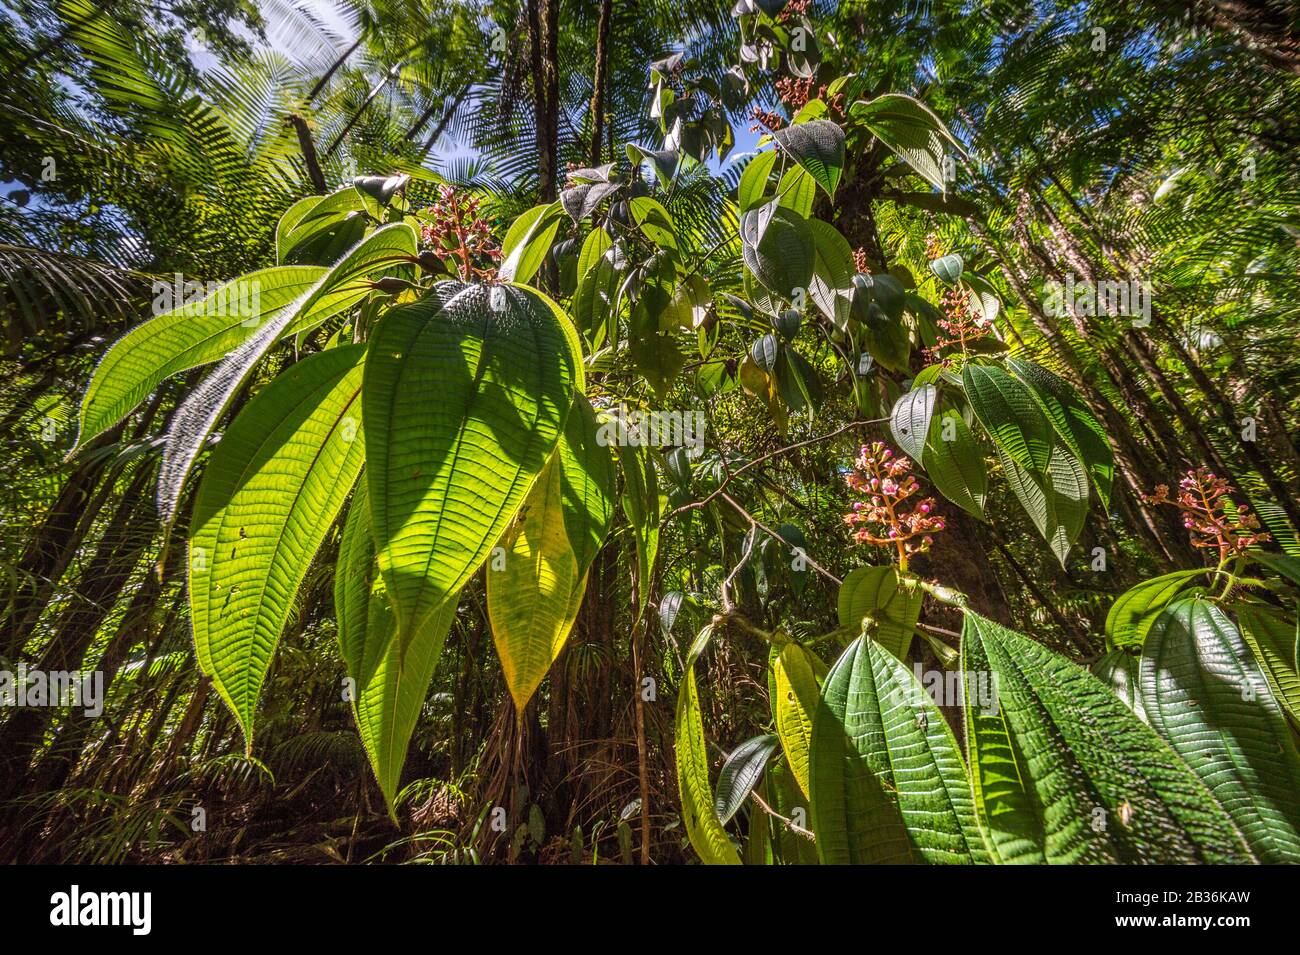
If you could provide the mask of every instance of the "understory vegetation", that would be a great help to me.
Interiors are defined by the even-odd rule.
[[[17,862],[940,864],[1300,862],[1300,11],[1294,2],[662,0],[200,0],[184,3],[5,0],[0,6],[0,422],[0,861]]]

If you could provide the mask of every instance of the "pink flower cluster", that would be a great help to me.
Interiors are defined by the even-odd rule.
[[[755,121],[750,126],[750,132],[759,132],[765,129],[769,131],[776,131],[784,125],[784,121],[780,115],[774,112],[762,110],[759,106],[753,106],[750,112],[750,118]]]
[[[494,241],[489,222],[480,215],[480,200],[471,194],[459,191],[448,185],[440,185],[438,202],[422,211],[426,221],[421,229],[421,239],[440,260],[452,259],[462,281],[469,281],[476,277],[489,280],[495,276],[495,262],[501,259],[501,249]]]
[[[865,500],[854,502],[852,511],[844,516],[845,523],[854,528],[854,540],[893,549],[901,569],[906,569],[909,555],[927,551],[933,542],[932,534],[945,529],[945,518],[934,513],[935,501],[931,497],[907,504],[921,489],[911,472],[911,462],[906,456],[897,455],[881,441],[861,448],[854,470],[845,477],[850,489],[865,496]]]
[[[937,319],[936,323],[946,335],[925,351],[930,360],[935,360],[943,349],[953,346],[958,346],[961,352],[965,352],[969,341],[985,336],[989,331],[989,323],[970,308],[969,293],[964,290],[950,289],[942,293],[940,305],[946,317]]]
[[[1223,499],[1235,490],[1225,478],[1219,477],[1204,467],[1197,467],[1180,480],[1178,497],[1172,499],[1167,485],[1158,485],[1154,494],[1143,497],[1148,504],[1171,504],[1183,512],[1184,526],[1188,529],[1194,547],[1217,549],[1221,561],[1240,554],[1255,545],[1271,539],[1269,533],[1259,531],[1259,521],[1244,504],[1236,505],[1233,513],[1229,512],[1230,502]]]

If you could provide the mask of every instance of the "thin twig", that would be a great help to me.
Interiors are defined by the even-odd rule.
[[[721,455],[720,459],[727,474],[717,489],[701,500],[677,507],[661,520],[661,530],[665,527],[670,519],[679,514],[704,507],[723,494],[729,483],[742,474],[774,457],[823,441],[836,437],[858,426],[888,422],[887,418],[851,422],[833,431],[766,453],[732,472],[728,469],[725,455]]]

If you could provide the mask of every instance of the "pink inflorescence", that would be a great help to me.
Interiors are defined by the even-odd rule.
[[[480,200],[470,193],[459,191],[448,185],[440,185],[438,202],[423,211],[426,221],[421,230],[421,239],[440,260],[451,259],[461,278],[467,282],[474,278],[491,279],[495,274],[495,262],[501,260],[501,250],[494,241],[489,222],[480,215]]]
[[[909,503],[921,490],[911,470],[911,461],[905,456],[897,455],[881,441],[863,446],[855,463],[855,470],[845,476],[850,489],[864,496],[844,518],[846,524],[854,528],[854,540],[893,549],[901,567],[906,568],[909,555],[927,551],[933,542],[932,533],[945,530],[945,519],[935,513],[934,498],[925,498]]]
[[[1171,499],[1168,485],[1158,485],[1154,494],[1143,497],[1148,504],[1170,504],[1182,511],[1184,526],[1188,529],[1193,547],[1217,549],[1221,561],[1240,554],[1256,544],[1270,540],[1270,534],[1259,530],[1259,521],[1244,503],[1232,508],[1231,501],[1224,498],[1235,490],[1225,478],[1219,477],[1203,466],[1186,473],[1179,483],[1179,494]]]
[[[944,292],[941,298],[941,307],[945,317],[936,320],[936,324],[943,332],[945,337],[939,339],[934,346],[925,350],[930,360],[935,360],[943,349],[956,345],[964,353],[969,342],[989,334],[990,323],[971,309],[969,295],[965,290],[952,289]]]

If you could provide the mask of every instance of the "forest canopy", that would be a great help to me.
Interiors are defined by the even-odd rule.
[[[12,862],[939,864],[1300,863],[1300,10],[1294,2],[679,0],[204,0],[0,1],[0,422],[0,860]]]

